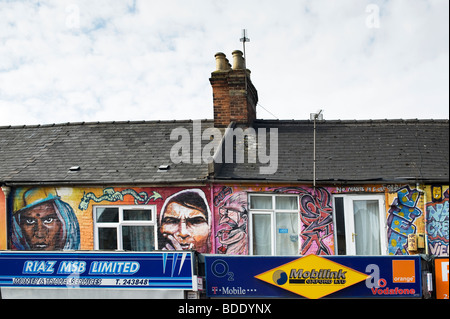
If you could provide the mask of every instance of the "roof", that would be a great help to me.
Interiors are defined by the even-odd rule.
[[[185,163],[175,164],[170,160],[170,149],[178,140],[170,140],[170,134],[176,128],[182,127],[187,129],[192,137],[192,121],[149,121],[131,122],[120,122],[75,123],[29,126],[0,127],[0,183],[129,183],[142,183],[204,180],[208,174],[207,165]],[[201,128],[207,128],[213,125],[213,120],[203,120]],[[170,165],[170,169],[165,171],[158,170],[160,165]],[[72,166],[79,166],[80,170],[70,171]]]
[[[342,182],[352,183],[377,182],[401,183],[408,182],[449,182],[449,120],[379,120],[329,121],[317,121],[316,130],[316,179],[317,183]],[[221,179],[252,180],[303,181],[311,182],[313,178],[313,121],[255,120],[254,129],[265,129],[268,134],[272,128],[278,128],[278,169],[274,174],[268,175],[260,174],[259,168],[269,164],[260,164],[258,159],[255,164],[225,163],[216,178]],[[267,155],[270,150],[267,146]]]
[[[190,151],[194,153],[193,142],[193,121],[180,121],[101,122],[91,123],[75,123],[29,126],[0,127],[0,184],[111,184],[197,182],[208,180],[208,164],[181,163],[176,164],[171,161],[170,152],[177,140],[170,140],[171,131],[181,127],[188,130],[190,138]],[[349,183],[374,182],[398,183],[411,182],[449,182],[449,120],[405,120],[329,121],[318,121],[316,133],[316,178],[318,183],[342,182]],[[261,164],[258,157],[256,163],[225,163],[216,170],[214,178],[219,181],[231,180],[313,182],[313,121],[255,120],[254,129],[264,129],[270,136],[270,129],[278,129],[278,162],[275,174],[260,174],[260,168],[269,164]],[[213,127],[213,120],[203,120],[201,130]],[[165,171],[159,170],[160,165],[170,165],[170,169]],[[79,166],[80,170],[70,171],[72,166]],[[210,142],[202,140],[202,147]]]

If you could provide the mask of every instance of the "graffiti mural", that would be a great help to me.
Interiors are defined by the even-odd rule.
[[[426,204],[426,228],[428,239],[428,248],[430,254],[439,256],[448,255],[449,237],[449,187],[442,193],[442,186],[431,186],[432,200]]]
[[[409,234],[416,234],[417,228],[415,224],[414,224],[417,218],[422,215],[422,211],[418,208],[418,204],[420,196],[420,192],[415,189],[411,189],[408,185],[397,190],[395,199],[391,204],[388,212],[387,223],[388,230],[387,234],[389,255],[409,255],[407,248],[407,239]]]
[[[311,254],[320,255],[334,255],[333,224],[333,212],[331,202],[331,194],[324,188],[319,188],[310,191],[306,189],[298,187],[284,187],[274,190],[278,193],[292,193],[300,195],[300,208],[301,230],[300,236],[302,240],[301,255],[307,255]]]
[[[321,255],[334,255],[333,227],[332,216],[331,195],[325,188],[317,188],[315,194],[304,194],[301,198],[301,219],[303,223],[301,235],[303,239],[302,250],[301,254],[304,255],[312,254]]]
[[[237,192],[233,193],[231,187],[223,186],[214,197],[214,206],[216,206],[218,210],[218,229],[215,236],[218,242],[217,253],[222,254],[243,255],[248,254],[248,219],[247,196],[247,192]]]
[[[295,187],[250,187],[246,188],[224,186],[215,188],[214,197],[215,216],[217,221],[216,233],[216,253],[223,254],[249,254],[249,211],[247,198],[249,193],[286,194],[293,194],[298,195],[299,199],[298,208],[299,214],[300,234],[294,235],[297,237],[292,239],[293,234],[290,235],[290,240],[294,242],[300,242],[298,254],[306,255],[311,254],[326,255],[330,255],[334,254],[333,226],[332,217],[331,195],[328,190],[321,188],[316,189],[315,193],[311,190],[307,188]],[[281,233],[288,231],[286,228],[281,228],[277,231]]]
[[[237,186],[216,185],[191,188],[178,187],[25,187],[13,188],[8,199],[8,224],[10,228],[7,247],[13,250],[89,250],[100,249],[99,239],[108,242],[107,249],[147,250],[151,249],[168,250],[195,250],[202,253],[212,253],[232,255],[249,255],[254,247],[250,246],[252,239],[250,198],[267,195],[277,202],[278,196],[291,197],[295,195],[295,204],[289,212],[278,220],[276,205],[266,211],[272,218],[268,226],[273,243],[285,242],[290,248],[289,253],[327,255],[334,255],[334,236],[332,194],[352,193],[355,189],[294,187],[288,186]],[[427,233],[429,254],[438,255],[448,254],[448,186],[429,185],[426,189],[427,195],[422,197],[419,190],[404,185],[391,190],[384,186],[365,188],[366,192],[386,192],[389,203],[386,214],[388,247],[390,255],[408,255],[407,238],[409,234]],[[129,209],[133,213],[133,224],[141,224],[142,228],[130,229],[123,222]],[[126,230],[134,242],[151,241],[151,245],[125,245]],[[425,204],[423,198],[429,198]]]
[[[15,188],[10,197],[11,234],[9,239],[11,250],[95,250],[95,241],[102,241],[101,245],[105,244],[107,249],[119,249],[116,243],[123,243],[123,249],[138,250],[158,249],[165,250],[195,250],[205,253],[212,252],[211,237],[211,213],[209,203],[209,189],[172,187],[153,188],[143,187],[108,187],[102,188],[62,187],[58,188],[43,187],[39,188]],[[126,225],[123,220],[132,220],[135,225]],[[153,243],[135,244],[140,241],[150,241]],[[96,222],[104,226],[97,226]],[[131,237],[134,244],[130,244]]]
[[[69,204],[62,200],[56,189],[31,188],[18,190],[15,195],[14,208],[12,219],[11,245],[13,250],[75,250],[80,249],[80,230],[78,221],[73,209]]]
[[[210,236],[211,212],[204,192],[199,189],[182,190],[172,195],[166,199],[160,213],[159,222],[159,249],[166,250],[195,250],[201,253],[205,253],[210,252]]]
[[[148,204],[149,200],[154,200],[162,198],[160,194],[153,190],[153,193],[150,197],[145,191],[138,193],[132,189],[126,189],[119,192],[114,190],[114,188],[104,188],[102,196],[98,197],[92,192],[87,193],[83,193],[83,196],[79,205],[79,210],[86,210],[91,200],[97,203],[104,201],[114,202],[119,201],[123,201],[125,195],[131,195],[134,199],[134,203],[137,205],[143,205]]]

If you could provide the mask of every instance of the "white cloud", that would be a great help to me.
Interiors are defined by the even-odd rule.
[[[0,125],[87,121],[213,118],[212,93],[208,78],[215,67],[214,54],[221,50],[230,57],[233,50],[243,48],[239,41],[241,29],[247,27],[251,41],[247,46],[247,61],[262,105],[280,118],[307,119],[310,112],[323,108],[327,119],[406,118],[448,118],[448,2],[439,0],[377,1],[346,0],[340,1],[312,0],[298,1],[208,1],[204,0],[134,1],[72,1],[0,1]],[[376,5],[380,12],[380,28],[369,28],[366,21],[369,14],[366,9],[369,4]],[[258,118],[271,118],[270,114],[259,108]]]

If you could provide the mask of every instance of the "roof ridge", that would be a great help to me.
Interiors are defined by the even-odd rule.
[[[367,123],[448,123],[450,119],[419,119],[365,119],[361,120],[357,119],[348,119],[320,120],[321,123],[354,123],[358,124]],[[283,120],[277,119],[256,119],[255,122],[258,123],[290,123],[294,124],[301,123],[311,123],[314,121],[307,119],[300,120],[290,119]]]
[[[108,121],[76,122],[52,123],[47,124],[13,125],[8,125],[0,126],[0,129],[18,129],[35,128],[58,127],[69,126],[92,125],[125,124],[152,124],[163,123],[161,124],[168,123],[192,123],[195,119],[187,119],[185,120],[135,120],[113,121]],[[213,122],[213,119],[197,119],[203,122]]]

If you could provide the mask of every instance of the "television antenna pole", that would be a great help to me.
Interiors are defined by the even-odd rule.
[[[251,39],[247,38],[247,31],[246,29],[242,29],[242,37],[240,38],[240,42],[243,42],[243,49],[244,61],[245,87],[246,95],[247,93],[247,75],[246,58],[245,43],[248,42],[250,42],[250,40]]]
[[[323,111],[321,108],[318,112],[310,114],[310,120],[314,121],[313,131],[314,129],[313,138],[313,185],[314,193],[315,195],[316,185],[316,121],[319,120],[319,121],[323,120]]]
[[[242,37],[240,38],[240,42],[243,42],[243,48],[244,58],[246,58],[245,45],[246,42],[250,42],[250,40],[251,39],[247,38],[247,31],[246,29],[242,29]],[[244,66],[245,64],[245,59],[244,61]]]

